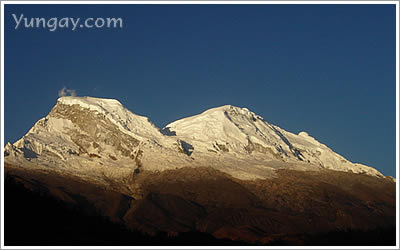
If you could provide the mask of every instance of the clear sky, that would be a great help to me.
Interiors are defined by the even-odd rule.
[[[375,167],[386,175],[395,175],[395,70],[395,5],[129,5],[5,5],[5,141],[14,142],[25,134],[35,122],[46,115],[55,104],[62,86],[76,90],[78,96],[91,96],[117,99],[134,113],[147,116],[160,128],[175,120],[197,114],[207,109],[227,104],[248,108],[269,122],[293,133],[305,131],[348,159]],[[13,14],[27,17],[71,17],[84,19],[90,17],[122,17],[123,29],[59,29],[52,33],[48,29],[16,28]]]

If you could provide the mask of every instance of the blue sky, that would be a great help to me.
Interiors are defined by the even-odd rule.
[[[395,47],[395,5],[5,5],[5,141],[14,142],[25,134],[35,122],[46,115],[55,104],[61,87],[74,88],[79,96],[91,96],[117,99],[134,113],[147,116],[159,127],[181,118],[197,114],[212,107],[228,104],[245,107],[262,116],[267,121],[295,133],[305,131],[348,159],[375,167],[386,175],[395,175],[395,92],[396,88]],[[48,29],[16,28],[12,14],[22,14],[26,17],[71,17],[84,19],[90,17],[122,17],[123,29],[59,29],[52,33]]]

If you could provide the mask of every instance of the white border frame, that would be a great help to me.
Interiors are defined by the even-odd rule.
[[[378,249],[399,249],[399,157],[399,103],[399,44],[399,1],[2,1],[1,6],[1,91],[0,95],[1,101],[1,162],[1,223],[0,248],[3,249],[111,249],[183,249],[274,249]],[[392,4],[396,5],[396,220],[396,246],[5,246],[4,243],[4,161],[3,155],[4,149],[4,18],[4,9],[6,4]]]

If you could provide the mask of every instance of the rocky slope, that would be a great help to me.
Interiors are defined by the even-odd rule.
[[[228,105],[208,110],[198,115],[173,122],[161,130],[153,125],[148,118],[132,113],[116,100],[85,97],[62,97],[46,117],[39,120],[28,133],[15,143],[6,145],[4,153],[6,175],[30,190],[52,196],[66,204],[85,208],[90,213],[98,213],[127,228],[153,235],[163,231],[172,236],[195,231],[219,238],[244,241],[250,244],[268,244],[284,239],[289,244],[306,244],[304,238],[305,232],[313,234],[336,231],[357,230],[372,230],[395,227],[395,182],[375,169],[361,164],[352,163],[306,133],[293,134],[271,124],[247,109]]]
[[[23,169],[8,165],[6,169],[7,180],[13,180],[39,196],[51,196],[71,207],[79,208],[89,215],[102,215],[110,221],[125,226],[129,231],[146,233],[147,241],[135,243],[126,238],[117,245],[166,245],[168,241],[152,242],[152,238],[164,232],[171,239],[193,232],[209,235],[230,244],[227,240],[232,240],[240,244],[268,245],[273,244],[293,245],[316,244],[314,240],[321,240],[320,235],[336,235],[349,238],[344,244],[369,245],[389,245],[395,243],[395,226],[396,220],[395,185],[390,179],[380,179],[366,175],[327,170],[310,172],[291,170],[278,170],[276,178],[261,180],[239,180],[215,169],[206,167],[192,168],[188,167],[156,173],[144,170],[135,181],[140,188],[135,198],[98,185],[78,180],[74,177]],[[6,200],[9,206],[21,210],[21,206],[11,205],[16,201],[22,203],[23,211],[13,217],[17,219],[25,218],[33,205],[22,202],[12,193]],[[79,226],[61,229],[42,228],[36,224],[35,228],[44,232],[58,230],[66,232],[64,236],[58,235],[60,242],[74,243],[68,240],[71,234],[75,236]],[[370,236],[371,232],[390,232],[391,236],[372,244],[365,236]],[[32,239],[29,233],[23,235],[19,229],[18,240],[27,238],[32,245],[53,240],[45,237],[41,234],[40,239]],[[321,241],[324,245],[338,245],[342,239],[329,237],[327,240]],[[351,241],[351,232],[359,232],[363,241]],[[108,242],[104,239],[115,238],[115,235],[106,235],[101,238],[94,237],[95,242]],[[183,241],[187,245],[207,245],[212,243],[193,241]],[[79,238],[81,244],[88,244],[94,240]],[[8,239],[6,234],[6,242],[16,237],[12,233]],[[89,227],[88,234],[97,229]],[[57,224],[61,228],[69,225]],[[10,229],[14,223],[8,222]],[[7,227],[7,214],[6,210],[6,233]],[[176,245],[183,244],[177,241]]]
[[[171,123],[161,130],[154,126],[147,118],[132,113],[116,100],[85,97],[61,97],[47,116],[39,120],[28,133],[15,143],[5,145],[5,161],[11,164],[47,169],[51,168],[55,171],[68,172],[100,183],[104,176],[113,179],[133,175],[142,169],[160,171],[189,166],[206,166],[213,167],[240,179],[273,178],[277,169],[316,170],[323,169],[367,174],[381,178],[385,177],[375,169],[361,164],[352,163],[336,153],[304,132],[295,135],[267,122],[261,117],[246,109],[228,105],[208,110],[201,114]]]

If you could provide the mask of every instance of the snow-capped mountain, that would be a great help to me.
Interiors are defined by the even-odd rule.
[[[41,119],[30,129],[28,133],[14,144],[8,143],[5,148],[5,162],[18,166],[37,168],[47,171],[54,171],[79,177],[103,183],[105,179],[113,179],[117,181],[139,172],[144,165],[149,170],[162,170],[177,165],[185,166],[186,161],[191,159],[181,158],[177,140],[165,136],[145,117],[134,114],[125,108],[117,100],[86,97],[61,97],[47,116]]]
[[[185,167],[194,167],[203,166],[212,167],[240,179],[272,178],[276,169],[285,168],[304,170],[318,170],[324,168],[333,170],[366,174],[378,177],[384,176],[375,169],[361,164],[352,163],[319,142],[304,132],[293,134],[267,122],[263,118],[244,108],[240,108],[229,105],[210,109],[198,115],[173,122],[161,130],[153,125],[148,118],[132,113],[116,100],[87,97],[61,97],[47,116],[41,119],[19,140],[13,144],[8,143],[5,148],[5,162],[17,166],[35,168],[77,176],[101,183],[106,179],[125,180],[144,170],[155,171]]]
[[[23,234],[17,225],[18,239],[39,238],[50,240],[53,229],[65,228],[66,242],[70,242],[71,235],[79,231],[88,214],[90,224],[94,215],[105,217],[129,230],[152,235],[162,232],[172,236],[187,232],[197,232],[204,236],[265,244],[286,238],[289,244],[292,240],[301,243],[307,234],[355,230],[363,231],[378,228],[394,228],[396,215],[395,180],[385,177],[374,168],[350,162],[304,132],[293,134],[267,122],[261,117],[246,109],[227,105],[208,110],[198,115],[173,122],[162,129],[157,128],[145,117],[132,113],[116,100],[87,97],[61,97],[46,117],[41,119],[17,142],[6,145],[4,155],[5,190],[9,209],[7,220],[18,221],[32,226]],[[78,226],[71,226],[68,220],[59,220],[71,206],[84,213],[78,217]],[[102,243],[111,234],[107,225],[105,235],[97,236],[99,223],[94,223],[96,236]],[[37,221],[30,220],[38,216],[38,211],[43,211],[39,216],[42,226],[35,237],[31,237],[33,230],[37,229]],[[43,197],[56,200],[56,208],[50,200],[46,203]],[[29,202],[38,194],[37,202]],[[43,223],[43,217],[48,218],[48,223]],[[124,232],[129,241],[133,238]],[[64,204],[66,210],[61,209],[60,204]],[[37,207],[31,210],[32,203]]]
[[[301,132],[297,135],[286,131],[264,120],[264,118],[250,111],[246,108],[241,108],[230,105],[210,109],[198,115],[176,121],[166,126],[164,130],[175,134],[185,141],[193,145],[194,149],[193,155],[196,156],[196,153],[203,153],[212,152],[240,158],[250,158],[262,161],[268,160],[275,165],[288,165],[276,163],[277,162],[306,165],[311,165],[316,168],[324,168],[341,171],[350,171],[356,173],[364,173],[376,176],[383,176],[376,169],[360,164],[353,163],[349,161],[312,137],[306,132]]]

